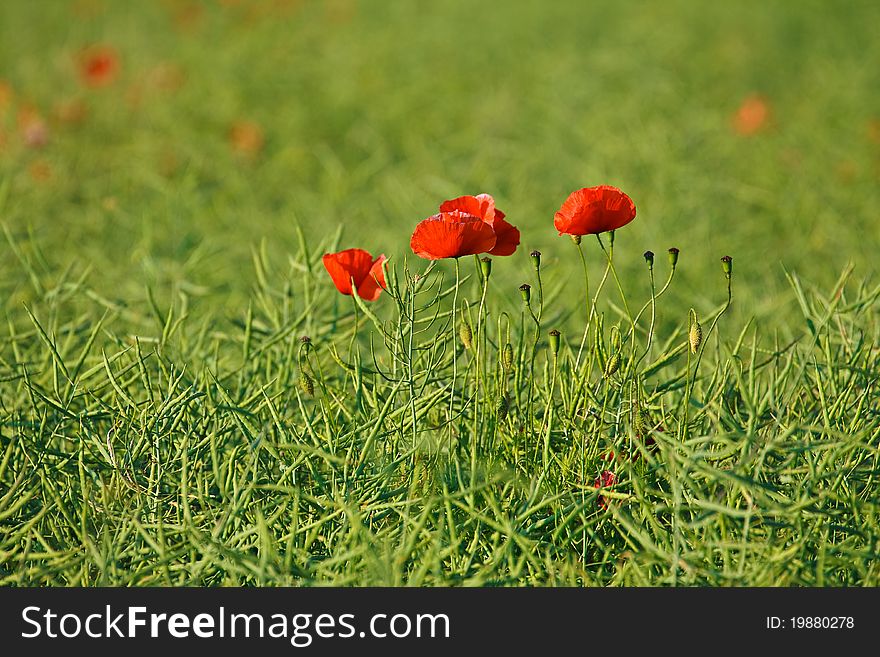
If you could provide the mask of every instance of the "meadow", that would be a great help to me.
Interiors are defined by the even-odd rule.
[[[125,585],[704,586],[873,586],[879,584],[880,284],[877,275],[880,192],[880,6],[869,2],[618,3],[318,0],[113,2],[103,0],[0,3],[0,459],[0,585],[9,586]],[[522,236],[513,255],[426,261],[409,248],[414,228],[448,199],[487,192]],[[631,224],[575,243],[554,228],[554,214],[572,191],[610,184],[629,194],[638,210]],[[353,247],[388,256],[385,288],[373,302],[338,293],[321,256]]]

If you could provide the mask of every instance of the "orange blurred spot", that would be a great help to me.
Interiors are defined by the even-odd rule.
[[[71,3],[71,10],[74,15],[81,18],[91,18],[105,12],[106,8],[102,0],[76,0]]]
[[[83,81],[89,86],[96,88],[106,86],[112,83],[118,75],[120,67],[119,56],[114,48],[107,46],[93,46],[86,49],[80,56],[80,74]]]
[[[158,168],[161,175],[166,178],[171,178],[176,175],[180,168],[180,160],[176,153],[170,149],[165,149],[162,153],[159,160]]]
[[[73,125],[78,125],[84,122],[88,116],[88,106],[84,100],[77,98],[72,98],[63,100],[57,102],[53,108],[53,115],[59,123]]]
[[[33,180],[37,182],[49,182],[53,177],[53,171],[51,165],[46,161],[41,159],[32,162],[28,168],[28,173]]]
[[[14,98],[14,93],[10,84],[4,80],[0,80],[0,117],[2,117],[11,106]]]
[[[172,19],[176,28],[181,31],[188,32],[194,31],[199,27],[203,20],[204,14],[204,6],[198,2],[189,1],[185,2],[166,3],[172,15]]]
[[[868,121],[867,128],[867,133],[869,140],[876,144],[880,144],[880,119],[875,118]]]
[[[734,115],[733,120],[733,126],[736,132],[742,135],[752,135],[766,128],[770,118],[770,108],[768,102],[761,95],[753,95],[745,99]]]
[[[46,123],[35,108],[28,106],[23,106],[18,110],[17,120],[19,132],[25,144],[32,148],[40,148],[46,145],[49,139],[49,131]]]
[[[149,86],[160,91],[167,92],[174,92],[181,88],[186,80],[186,76],[180,66],[172,62],[161,62],[148,71],[146,78]]]
[[[841,160],[836,167],[836,174],[841,183],[848,184],[853,182],[857,179],[859,171],[855,162],[851,160]]]
[[[229,132],[229,141],[232,148],[237,153],[248,156],[257,156],[262,150],[265,143],[265,139],[263,131],[260,125],[253,121],[239,120],[232,125]]]

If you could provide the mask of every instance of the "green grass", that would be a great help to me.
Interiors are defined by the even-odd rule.
[[[0,331],[0,583],[7,585],[380,585],[877,585],[880,290],[876,278],[880,153],[874,122],[880,115],[880,47],[871,30],[880,13],[875,3],[757,3],[506,3],[503,11],[464,2],[115,3],[90,1],[31,3],[20,0],[0,6],[0,76],[15,92],[0,114],[0,296],[6,319]],[[516,255],[497,259],[485,292],[471,260],[465,258],[454,318],[452,263],[428,266],[407,251],[411,230],[447,197],[489,191],[524,236]],[[618,185],[635,199],[639,217],[615,236],[615,277],[608,275],[582,352],[586,312],[578,249],[552,229],[552,214],[573,188],[602,183]],[[396,284],[376,302],[359,307],[335,291],[319,262],[322,253],[351,245],[389,254]],[[121,76],[106,89],[86,90],[75,75],[74,55],[93,41],[114,44],[121,52]],[[768,98],[773,120],[750,137],[731,130],[731,114],[753,92]],[[251,157],[231,151],[228,130],[238,120],[256,121],[265,133],[265,149]],[[32,105],[49,123],[50,141],[38,150],[21,143],[15,116]],[[682,249],[675,277],[654,305],[643,250],[656,251],[655,291],[665,286],[669,246]],[[594,294],[607,266],[593,238],[583,242]],[[88,113],[79,125],[61,120],[58,103],[84,102]],[[690,308],[704,327],[698,354],[687,349]],[[733,255],[732,306],[719,258]],[[593,483],[605,469],[619,479],[600,495]],[[528,252],[542,250],[542,296]],[[458,336],[465,317],[475,336],[468,350]],[[558,357],[547,342],[552,327],[563,331]],[[531,312],[516,288],[532,284]],[[509,341],[514,358],[507,368],[501,354]],[[621,367],[603,374],[617,350]]]

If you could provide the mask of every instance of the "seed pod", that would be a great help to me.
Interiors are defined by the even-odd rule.
[[[311,376],[306,372],[302,371],[299,381],[300,387],[303,391],[305,393],[310,396],[314,394],[314,382]]]
[[[635,412],[633,420],[633,429],[637,437],[645,437],[651,430],[650,416],[643,409]]]
[[[522,297],[525,304],[528,305],[530,302],[530,292],[531,286],[528,284],[522,284],[519,288]]]
[[[484,257],[480,259],[480,268],[482,277],[484,281],[489,279],[491,273],[491,269],[492,261],[489,257]]]
[[[674,270],[677,264],[680,252],[678,248],[672,247],[668,249],[668,256],[670,267]]]
[[[688,339],[691,353],[696,354],[702,342],[702,328],[700,324],[697,320],[694,313],[694,318],[689,330],[689,334]]]
[[[469,324],[465,320],[460,326],[459,331],[459,335],[462,343],[466,349],[470,350],[472,347],[473,335],[472,330]]]
[[[509,410],[509,399],[507,394],[503,393],[500,398],[497,407],[497,418],[498,422],[502,422],[507,417]]]
[[[541,252],[537,250],[533,250],[530,254],[530,257],[534,268],[537,272],[540,268],[541,256]]]
[[[555,358],[558,354],[560,343],[560,336],[561,334],[559,330],[554,329],[549,332],[549,344]]]
[[[649,250],[644,253],[644,257],[648,266],[649,270],[653,270],[654,258],[654,253]]]
[[[732,258],[729,256],[724,256],[721,260],[722,264],[722,268],[725,275],[729,280],[732,273]]]
[[[608,378],[612,376],[619,369],[621,362],[621,357],[619,352],[615,352],[608,361],[606,365],[605,373],[605,377]]]
[[[512,368],[514,356],[513,352],[513,348],[510,343],[506,343],[503,348],[502,352],[502,356],[501,360],[502,366],[505,372],[509,372]]]

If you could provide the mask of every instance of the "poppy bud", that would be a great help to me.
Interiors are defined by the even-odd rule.
[[[300,387],[306,394],[310,396],[314,394],[314,382],[310,375],[306,372],[304,370],[301,374],[299,381]]]
[[[696,354],[702,341],[702,327],[696,318],[696,314],[694,314],[694,318],[689,330],[689,335],[688,337],[691,353]]]
[[[462,343],[466,349],[470,350],[472,346],[472,341],[473,335],[472,330],[469,324],[465,321],[460,325],[459,332],[460,338]]]
[[[724,256],[721,260],[722,264],[722,268],[725,275],[729,280],[732,273],[732,258],[729,256]]]
[[[561,334],[559,330],[555,329],[549,331],[549,344],[555,358],[558,354],[560,343],[560,336]]]
[[[492,261],[489,257],[485,257],[480,260],[480,267],[482,276],[484,281],[486,281],[490,278]]]
[[[528,305],[530,302],[530,284],[522,284],[519,288],[521,295],[523,299],[524,303]]]
[[[654,258],[654,253],[649,250],[644,253],[644,257],[648,266],[649,270],[653,270]]]
[[[512,366],[514,357],[512,345],[510,343],[506,343],[503,348],[502,353],[502,358],[501,360],[502,366],[505,372],[509,372]]]
[[[576,245],[580,245],[582,240],[582,236],[580,235],[570,235],[572,242],[576,244]]]
[[[533,250],[530,255],[534,269],[537,271],[540,269],[541,256],[541,252],[537,250]]]
[[[612,356],[608,361],[606,365],[605,373],[605,377],[608,378],[612,376],[619,368],[621,361],[621,357],[619,352],[612,355]]]
[[[671,268],[674,270],[678,261],[679,253],[679,248],[673,247],[668,249],[668,257]]]

